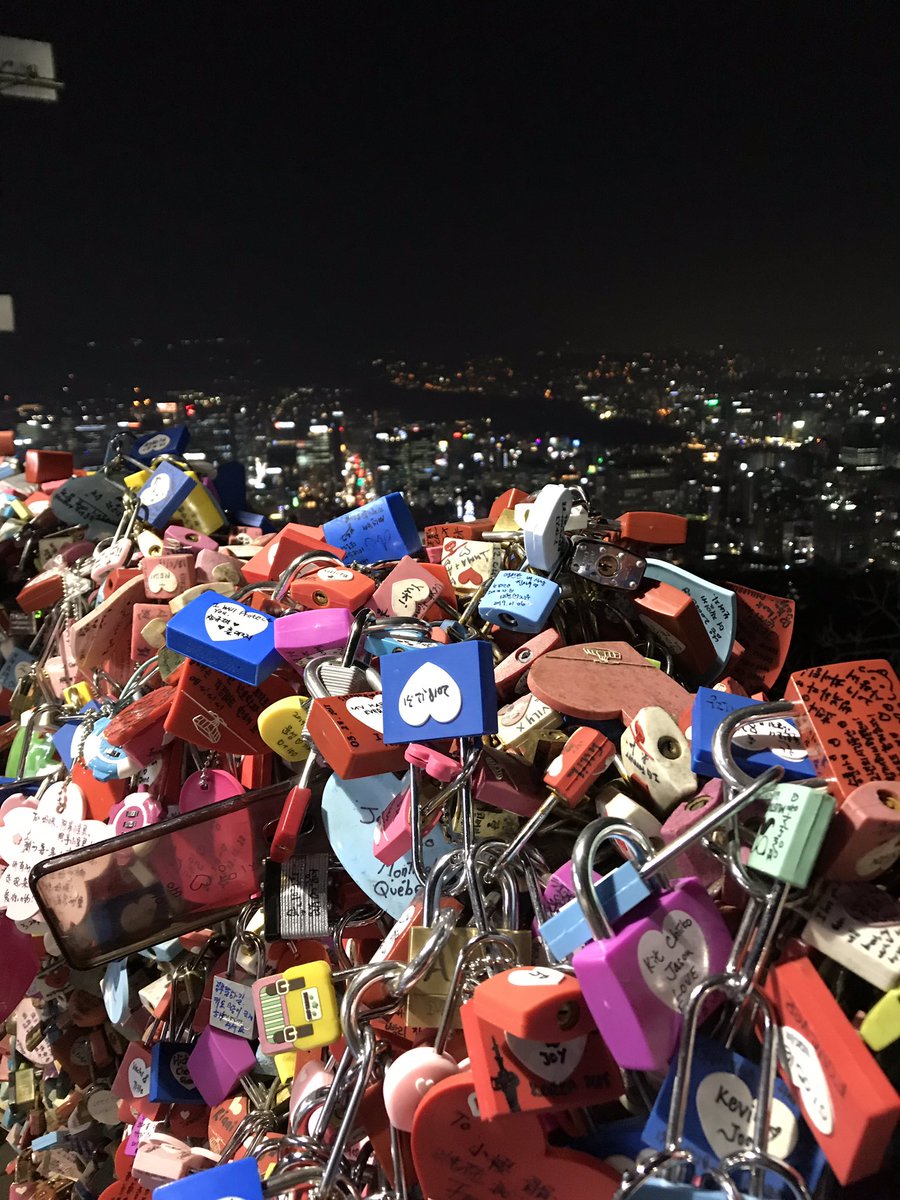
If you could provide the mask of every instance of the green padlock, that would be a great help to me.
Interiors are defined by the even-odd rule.
[[[767,802],[767,809],[749,854],[748,866],[769,876],[801,888],[807,885],[835,808],[835,800],[826,790],[809,788],[795,783],[779,783],[766,789],[762,796]]]
[[[45,772],[47,768],[61,765],[49,733],[39,730],[32,730],[30,740],[28,736],[28,721],[20,726],[11,745],[6,764],[5,773],[8,778],[30,778]],[[28,742],[23,765],[22,756]]]

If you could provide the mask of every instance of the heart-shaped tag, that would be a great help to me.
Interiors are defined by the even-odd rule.
[[[413,617],[418,615],[419,609],[431,599],[433,593],[432,589],[424,579],[412,577],[394,582],[391,589],[391,609],[394,615],[402,617]]]
[[[327,834],[333,850],[348,873],[364,892],[395,919],[399,918],[413,899],[420,886],[412,866],[411,852],[389,865],[376,860],[373,851],[373,828],[388,805],[408,784],[390,774],[343,780],[333,773],[324,787],[322,810]],[[427,869],[451,847],[440,827],[436,826],[424,838],[424,862]]]
[[[398,708],[399,717],[409,725],[417,727],[432,719],[443,724],[448,723],[458,716],[462,706],[462,694],[458,684],[448,672],[434,662],[425,662],[409,677],[400,694]]]
[[[539,1118],[521,1112],[508,1120],[482,1121],[473,1114],[477,1111],[471,1070],[438,1081],[421,1100],[414,1118],[411,1147],[418,1180],[429,1200],[495,1200],[501,1193],[510,1198],[542,1197],[546,1200],[574,1200],[585,1196],[597,1200],[611,1200],[620,1182],[620,1176],[600,1160],[582,1152],[549,1147]]]
[[[156,505],[166,499],[171,489],[172,481],[167,474],[162,473],[154,476],[141,491],[139,497],[142,504],[148,506]]]
[[[730,1072],[712,1072],[703,1078],[696,1090],[696,1105],[704,1135],[715,1156],[721,1158],[745,1148],[751,1142],[756,1110],[756,1100],[745,1081]],[[798,1141],[798,1128],[796,1118],[784,1102],[774,1097],[770,1114],[768,1153],[780,1159],[786,1159],[793,1151]]]
[[[638,959],[644,983],[659,999],[675,1012],[679,1012],[691,990],[708,975],[709,955],[705,936],[697,920],[683,910],[673,909],[665,913],[661,929],[652,929],[644,933],[638,944]]]
[[[351,696],[346,703],[346,710],[351,716],[379,734],[383,736],[383,717],[382,694],[373,696],[367,695]]]
[[[214,642],[236,641],[250,638],[268,629],[270,621],[265,615],[233,602],[223,601],[212,604],[207,610],[204,617],[204,626],[207,636]]]
[[[176,591],[178,587],[178,581],[175,575],[169,568],[162,565],[156,565],[149,573],[146,579],[145,589],[148,594],[170,593]]]
[[[513,1056],[527,1071],[553,1083],[559,1084],[569,1077],[579,1064],[584,1054],[588,1039],[586,1034],[562,1043],[546,1043],[522,1038],[507,1032],[506,1043]]]

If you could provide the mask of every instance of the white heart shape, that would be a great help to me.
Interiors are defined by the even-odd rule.
[[[254,611],[234,602],[220,601],[211,605],[205,614],[204,625],[207,636],[214,642],[245,640],[262,633],[268,626],[270,620],[263,614]]]
[[[763,719],[744,725],[733,738],[733,744],[748,752],[768,752],[786,761],[793,762],[803,761],[809,757],[797,729],[785,719],[777,717]]]
[[[148,506],[160,503],[168,496],[171,486],[170,476],[164,474],[154,476],[139,495],[141,503]]]
[[[179,1085],[187,1089],[193,1089],[194,1083],[188,1065],[188,1051],[178,1051],[171,1056],[170,1063],[170,1070],[172,1075]]]
[[[330,567],[326,567],[317,572],[317,577],[324,582],[343,582],[352,581],[354,573],[348,570]]]
[[[650,991],[675,1012],[680,1012],[692,989],[707,976],[709,955],[706,940],[700,925],[692,916],[682,910],[673,909],[666,913],[660,929],[647,930],[640,939],[638,946],[638,959],[643,980]]]
[[[391,591],[391,608],[395,616],[408,617],[416,616],[419,608],[431,598],[432,590],[424,579],[412,577],[394,582]]]
[[[745,1148],[752,1141],[752,1130],[756,1107],[756,1099],[745,1082],[731,1072],[712,1072],[701,1081],[696,1092],[696,1105],[704,1135],[716,1157],[721,1158]],[[781,1100],[773,1099],[770,1115],[768,1153],[778,1158],[787,1158],[795,1148],[798,1136],[797,1121],[790,1109]]]
[[[141,1058],[135,1058],[128,1066],[128,1085],[134,1098],[142,1098],[148,1094],[150,1083],[150,1065]]]
[[[833,1106],[827,1081],[815,1048],[806,1037],[793,1028],[783,1026],[780,1032],[792,1084],[799,1090],[805,1114],[818,1131],[827,1136],[833,1134],[834,1124]],[[769,1152],[777,1154],[778,1150]]]
[[[587,1044],[587,1035],[583,1035],[562,1043],[545,1043],[526,1039],[507,1033],[506,1038],[507,1046],[517,1061],[526,1068],[529,1072],[553,1083],[560,1083],[569,1077],[581,1061]]]
[[[140,454],[151,454],[164,451],[168,447],[170,440],[170,436],[163,433],[158,433],[149,438],[140,445]]]
[[[382,695],[372,696],[361,695],[349,697],[346,706],[349,715],[376,732],[383,735],[383,720]]]
[[[146,591],[154,595],[164,591],[177,591],[178,583],[177,578],[169,568],[158,564],[150,572],[146,581]]]
[[[435,662],[425,662],[408,679],[401,692],[398,703],[398,714],[406,724],[417,727],[424,725],[430,718],[444,725],[455,719],[462,708],[462,693],[454,678]]]

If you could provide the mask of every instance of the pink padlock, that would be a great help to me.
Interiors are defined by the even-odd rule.
[[[392,1126],[403,1131],[411,1132],[416,1111],[429,1090],[441,1080],[458,1073],[461,1068],[447,1052],[439,1052],[432,1046],[419,1046],[403,1052],[386,1068],[383,1081],[383,1099],[387,1115]]]
[[[391,865],[410,852],[412,848],[411,797],[410,789],[406,788],[391,800],[374,824],[373,833],[373,852],[376,859],[387,865]],[[431,831],[439,821],[442,809],[438,807],[427,819],[423,817],[422,826],[423,835]]]
[[[215,769],[206,769],[191,774],[182,785],[179,797],[179,810],[182,815],[212,804],[244,794],[246,789],[234,775],[227,771]]]
[[[527,818],[533,816],[545,799],[545,793],[536,792],[533,772],[527,764],[502,751],[492,749],[485,752],[480,763],[473,776],[472,789],[474,797],[483,804]]]
[[[175,553],[188,552],[196,554],[202,551],[217,551],[218,547],[214,539],[193,529],[173,524],[168,526],[164,532],[163,537],[164,549],[166,553]]]
[[[147,599],[152,602],[169,601],[195,584],[195,567],[193,554],[181,554],[166,554],[141,560],[141,567]]]
[[[425,554],[428,561],[434,564],[441,564],[443,553],[443,546],[425,546]]]
[[[330,1089],[334,1080],[334,1071],[326,1070],[319,1061],[309,1061],[302,1066],[295,1076],[292,1086],[289,1107],[290,1118],[293,1127],[297,1112],[308,1098],[318,1091]],[[297,1132],[305,1132],[314,1137],[319,1135],[319,1121],[321,1114],[321,1108],[316,1108],[309,1111]]]
[[[115,540],[101,550],[95,552],[90,573],[91,580],[100,585],[110,572],[126,564],[132,552],[133,544],[130,538],[123,537]]]
[[[410,743],[404,752],[404,756],[407,762],[423,771],[431,778],[442,783],[448,783],[460,773],[460,766],[459,762],[427,745],[415,743]]]
[[[276,619],[274,627],[275,650],[295,669],[301,670],[308,659],[317,654],[332,649],[343,648],[347,643],[354,620],[353,613],[342,607],[329,607],[287,614]]]
[[[232,555],[221,553],[216,549],[204,548],[197,554],[195,563],[197,582],[222,583],[231,583],[238,587],[243,585],[244,579],[239,560]]]
[[[249,1042],[245,1039],[212,1026],[205,1026],[187,1060],[188,1069],[195,1086],[202,1096],[206,1104],[212,1107],[232,1094],[239,1080],[255,1068],[257,1064],[255,1053]]]
[[[162,818],[162,807],[151,793],[143,791],[133,793],[111,808],[107,818],[107,824],[119,835],[154,824]]]
[[[622,1069],[665,1071],[675,1051],[683,1024],[682,1005],[695,987],[705,979],[724,970],[732,948],[732,938],[714,902],[696,878],[679,880],[670,888],[649,897],[635,910],[643,915],[613,931],[590,882],[592,864],[597,848],[605,841],[622,836],[627,826],[601,818],[581,831],[573,856],[573,878],[577,893],[585,898],[583,910],[595,940],[574,953],[571,961],[590,1012],[611,1053]]]
[[[696,796],[682,802],[669,813],[660,830],[663,843],[668,844],[692,827],[712,809],[718,807],[722,801],[722,781],[715,778],[708,781]],[[673,865],[672,872],[675,876],[696,876],[705,887],[709,888],[721,878],[724,869],[722,863],[699,842],[695,842],[680,855]]]

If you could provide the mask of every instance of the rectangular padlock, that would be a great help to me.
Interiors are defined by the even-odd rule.
[[[416,554],[421,548],[421,541],[411,513],[401,493],[394,492],[378,498],[324,523],[322,527],[324,539],[343,550],[349,561],[365,565],[383,561],[398,560],[407,555]]]
[[[475,540],[467,540],[448,538],[443,541],[441,552],[441,564],[446,570],[451,583],[456,592],[463,595],[474,593],[499,570],[501,561],[501,549],[498,543]]]
[[[800,935],[804,941],[884,992],[900,984],[900,903],[887,892],[874,884],[858,882],[843,884],[828,884],[820,891],[817,901],[809,910],[809,918]]]
[[[646,561],[646,578],[668,583],[682,591],[695,602],[702,621],[715,650],[716,663],[710,670],[707,680],[716,678],[723,673],[731,655],[735,639],[737,622],[737,599],[733,591],[697,576],[673,563],[648,557]]]
[[[399,654],[383,659],[381,665],[384,702],[384,738],[389,743],[421,742],[490,733],[497,729],[496,693],[493,683],[493,661],[488,643],[473,640],[429,649],[413,654]]]
[[[270,675],[282,661],[274,645],[274,619],[248,606],[210,591],[204,593],[173,615],[166,627],[166,646],[230,677],[251,685],[258,685]]]
[[[543,629],[559,599],[561,592],[559,585],[546,577],[528,571],[510,571],[504,570],[495,575],[478,604],[479,616],[503,629],[534,635]]]
[[[739,767],[755,775],[772,766],[783,768],[785,780],[801,780],[815,776],[815,769],[810,760],[798,728],[789,717],[766,717],[757,722],[742,726],[731,741],[732,754]],[[693,703],[691,725],[691,752],[692,766],[696,773],[707,776],[717,774],[712,754],[712,746],[716,730],[726,716],[737,710],[758,705],[755,700],[700,686]]]
[[[382,693],[360,693],[356,695],[313,699],[306,728],[319,753],[341,779],[355,779],[407,769],[402,745],[386,745],[383,734]]]
[[[195,563],[194,556],[190,554],[164,554],[156,557],[143,559],[140,565],[148,601],[157,603],[169,600],[176,595],[193,586],[195,582]]]
[[[170,523],[176,512],[186,499],[195,486],[195,482],[183,471],[171,463],[164,461],[158,465],[137,493],[141,518],[156,529],[163,529]]]
[[[747,866],[799,888],[807,886],[835,809],[835,799],[825,791],[788,784],[775,784],[766,789],[763,797],[766,809],[750,851]]]
[[[426,620],[438,620],[446,615],[437,601],[442,598],[453,610],[456,605],[456,597],[447,570],[438,564],[422,564],[405,555],[389,573],[373,593],[370,606],[382,616]]]

